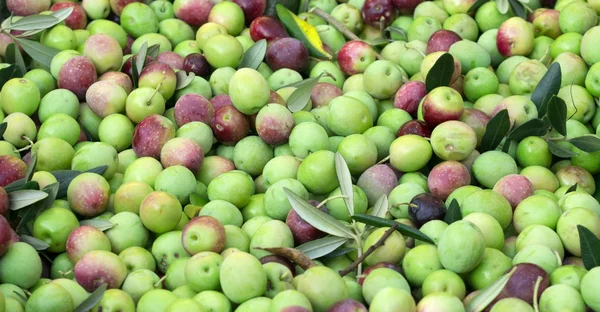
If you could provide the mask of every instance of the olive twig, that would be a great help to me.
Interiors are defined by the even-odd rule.
[[[363,253],[351,264],[345,269],[339,272],[340,276],[344,276],[348,274],[361,265],[363,261],[379,247],[383,246],[388,237],[398,228],[398,224],[395,224],[387,230],[386,230],[380,239],[376,243],[371,246]],[[360,271],[359,274],[360,276]]]

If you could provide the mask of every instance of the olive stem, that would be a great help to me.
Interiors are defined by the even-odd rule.
[[[151,102],[154,96],[158,93],[159,89],[162,85],[164,81],[164,78],[163,81],[160,82],[156,88],[153,93],[149,98],[146,103],[147,106],[150,106],[151,104]]]
[[[21,152],[30,149],[34,144],[34,143],[31,139],[24,135],[20,137],[28,142],[29,144],[26,146],[20,149],[17,149],[18,152]]]
[[[162,283],[167,277],[166,273],[160,280],[156,282],[153,286],[156,288],[160,286],[161,286]]]
[[[327,198],[318,204],[316,207],[318,209],[320,208],[330,201],[336,199],[343,198],[347,198],[347,196],[343,195],[335,195],[337,196],[332,196],[328,198]]]
[[[382,164],[390,160],[391,156],[388,155],[388,156],[379,161],[377,164]]]
[[[539,312],[538,301],[538,294],[540,285],[543,279],[541,276],[538,276],[534,287],[533,302],[533,307],[535,312]]]
[[[313,7],[309,12],[314,14],[322,18],[335,28],[347,38],[353,40],[363,41],[355,34],[342,24],[339,21],[323,10],[317,7]],[[376,58],[380,60],[384,58],[376,52],[375,53]]]
[[[352,272],[355,268],[359,267],[358,275],[362,274],[360,267],[363,261],[379,247],[383,246],[388,237],[398,228],[398,224],[395,224],[387,230],[386,230],[380,239],[374,244],[367,249],[364,253],[360,254],[359,250],[359,257],[351,264],[345,269],[339,272],[340,276],[344,276]]]

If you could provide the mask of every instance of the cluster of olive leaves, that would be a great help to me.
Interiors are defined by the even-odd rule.
[[[495,0],[497,9],[501,14],[507,14],[510,8],[515,15],[524,19],[527,19],[528,11],[532,11],[527,5],[529,2],[529,0]],[[469,8],[468,13],[474,14],[476,10],[480,7],[485,3],[492,0],[478,0]]]

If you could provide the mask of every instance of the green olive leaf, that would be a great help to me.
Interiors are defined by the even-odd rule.
[[[436,88],[442,86],[447,86],[450,84],[452,76],[454,72],[454,60],[453,56],[448,53],[444,53],[435,63],[428,73],[425,80],[427,93]]]
[[[391,35],[392,33],[397,35],[406,40],[407,36],[406,32],[402,28],[395,26],[389,26],[385,28],[383,32],[384,36],[384,38],[389,39],[391,38]],[[486,0],[484,1],[488,1],[490,0]]]
[[[53,12],[51,15],[58,19],[58,23],[62,22],[68,18],[74,10],[74,7],[68,7]]]
[[[470,6],[467,13],[475,13],[479,7],[480,7],[487,2],[491,0],[478,0]]]
[[[49,47],[42,44],[38,42],[32,40],[21,38],[16,38],[17,41],[21,46],[26,53],[33,59],[43,65],[49,68],[52,60],[55,55],[60,51],[54,48]]]
[[[303,109],[308,103],[310,99],[312,92],[314,88],[318,83],[321,77],[325,75],[330,75],[324,72],[317,76],[306,79],[299,82],[295,85],[296,89],[291,94],[287,100],[287,107],[292,113],[297,112]]]
[[[521,17],[521,18],[526,20],[527,18],[527,12],[525,9],[524,4],[520,2],[517,0],[508,0],[509,3],[512,10],[515,15],[516,16]]]
[[[453,198],[446,212],[446,214],[444,220],[447,224],[450,224],[460,220],[462,220],[462,216],[461,212],[460,207],[457,200]]]
[[[406,236],[426,242],[431,244],[435,244],[434,241],[425,234],[414,228],[396,221],[374,216],[367,215],[363,214],[357,214],[351,217],[355,221],[378,227],[391,227],[397,224],[397,231]]]
[[[577,225],[578,233],[580,241],[581,251],[582,255],[581,257],[584,265],[587,270],[600,266],[600,239],[597,238],[596,235],[587,228],[582,225]]]
[[[89,311],[93,308],[99,303],[103,296],[107,288],[107,285],[108,284],[104,283],[99,287],[92,293],[80,304],[75,308],[74,312],[85,312]]]
[[[555,130],[562,135],[565,136],[567,135],[566,120],[567,122],[567,108],[565,103],[562,99],[557,96],[553,96],[548,102],[547,105],[547,116],[550,123]]]
[[[79,222],[80,226],[90,226],[102,231],[105,231],[111,229],[115,225],[111,222],[106,220],[96,219],[90,219],[86,220],[83,220]]]
[[[244,54],[238,68],[246,68],[257,69],[260,65],[264,58],[266,54],[267,46],[267,42],[265,39],[261,39],[252,45]]]
[[[9,209],[13,211],[17,210],[22,209],[38,202],[48,197],[48,193],[38,190],[18,190],[9,193]]]
[[[589,134],[570,139],[569,142],[578,148],[584,151],[585,152],[590,153],[598,151],[600,151],[600,139],[597,135]]]
[[[8,63],[17,65],[18,68],[20,72],[16,74],[20,77],[22,77],[27,71],[23,57],[20,51],[17,46],[13,43],[12,43],[7,46],[5,54],[5,61]]]
[[[1,124],[0,122],[0,137],[3,137],[3,135],[7,128],[7,124],[6,122],[2,122]]]
[[[543,136],[548,132],[548,128],[542,119],[536,118],[528,121],[513,129],[508,135],[507,140],[521,141],[523,139],[530,136]],[[509,145],[507,141],[504,145],[508,147]]]
[[[506,285],[517,268],[515,266],[511,271],[504,275],[495,282],[486,288],[480,291],[465,307],[465,312],[481,312],[499,295]]]
[[[384,193],[383,195],[379,197],[370,213],[371,216],[382,218],[385,218],[389,210],[389,202],[387,197]],[[365,228],[366,231],[370,230],[373,226],[368,224]]]
[[[496,114],[488,123],[480,145],[479,151],[483,153],[490,150],[494,150],[500,143],[508,133],[510,129],[510,123],[508,111],[505,108]]]
[[[508,0],[498,0],[496,4],[497,8],[497,9],[501,14],[505,14],[508,12],[509,8],[509,4]]]
[[[194,72],[190,72],[189,74],[184,71],[181,70],[176,72],[176,90],[179,90],[184,88],[188,86],[193,80],[195,76]]]
[[[266,8],[264,14],[265,15],[276,17],[279,15],[277,15],[276,4],[280,4],[284,6],[289,10],[292,12],[299,12],[300,0],[267,0],[266,3]]]
[[[29,182],[34,174],[37,163],[37,153],[32,151],[25,177],[25,181]]]
[[[55,16],[51,15],[44,15],[37,14],[33,15],[26,16],[16,21],[7,28],[11,30],[25,31],[51,28],[60,22]]]
[[[559,63],[553,63],[548,69],[547,71],[535,88],[531,96],[531,100],[536,106],[538,110],[538,114],[541,118],[546,115],[548,108],[548,104],[551,98],[557,95],[560,89],[562,76],[561,72],[561,68]]]
[[[578,154],[574,152],[559,145],[553,141],[551,140],[546,140],[547,143],[549,148],[549,151],[554,155],[561,158],[569,158],[575,156],[579,155]]]
[[[343,198],[347,208],[350,216],[354,215],[354,206],[353,189],[352,178],[346,162],[345,160],[339,152],[336,152],[335,157],[335,165],[337,178],[339,182],[341,194],[346,197]]]
[[[329,254],[341,246],[348,241],[348,238],[332,236],[328,236],[326,237],[314,240],[296,247],[296,249],[303,253],[311,259],[315,259],[320,258]]]
[[[18,210],[17,214],[20,218],[20,219],[15,229],[17,233],[32,233],[28,227],[38,213],[47,209],[51,207],[55,201],[56,197],[59,187],[59,183],[56,182],[46,186],[41,190],[48,195],[46,198],[26,208]],[[35,182],[37,184],[34,180],[27,183]]]
[[[141,76],[141,73],[145,64],[146,60],[148,47],[148,42],[143,42],[137,54],[136,63],[138,78],[140,74]]]
[[[0,70],[0,90],[4,84],[11,79],[19,77],[20,70],[19,69],[16,64],[11,64],[11,65],[7,67]]]
[[[26,243],[33,247],[36,251],[41,251],[45,250],[50,247],[49,244],[39,239],[32,236],[26,235],[20,235],[20,239],[21,241]]]
[[[155,44],[153,45],[148,47],[147,50],[146,55],[150,57],[151,59],[155,59],[158,55],[160,52],[160,46],[159,44]]]
[[[344,255],[345,255],[351,252],[356,251],[356,248],[338,248],[326,255],[321,257],[321,259],[329,259]]]
[[[50,172],[53,174],[57,180],[59,184],[59,189],[57,193],[57,198],[62,198],[66,196],[67,190],[69,185],[74,178],[83,172],[74,170],[58,170]],[[84,172],[91,172],[101,175],[105,172],[108,166],[104,165],[90,169]]]
[[[287,188],[283,188],[284,192],[295,212],[304,220],[316,228],[324,232],[334,236],[346,238],[353,238],[354,234],[341,222],[328,214],[317,209],[305,200],[300,197]]]
[[[577,183],[568,188],[566,192],[564,193],[567,194],[571,192],[576,191],[578,187],[578,184]]]

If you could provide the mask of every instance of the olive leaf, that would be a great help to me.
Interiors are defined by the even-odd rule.
[[[189,74],[184,71],[179,70],[176,74],[176,90],[179,90],[184,88],[188,86],[193,80],[195,76],[194,72],[190,72]]]
[[[95,228],[101,231],[105,231],[111,229],[115,225],[111,222],[106,220],[96,219],[89,219],[87,220],[83,220],[79,222],[80,226],[90,226]]]
[[[356,248],[338,248],[331,252],[326,255],[322,256],[321,259],[327,259],[334,258],[340,256],[345,255],[351,252],[356,251]]]
[[[267,48],[267,42],[265,39],[261,39],[252,45],[244,54],[238,68],[247,68],[256,69],[259,67],[265,56]]]
[[[497,5],[497,9],[501,14],[505,14],[507,13],[509,8],[509,4],[508,0],[497,0],[496,7]]]
[[[323,72],[318,76],[306,79],[300,82],[296,85],[297,89],[292,92],[287,101],[287,106],[290,111],[294,113],[299,111],[303,109],[307,104],[310,99],[312,92],[313,88],[318,84],[319,80],[324,74]]]
[[[557,95],[560,89],[562,76],[561,72],[561,68],[559,63],[553,63],[548,69],[547,71],[535,88],[531,96],[531,100],[536,106],[538,110],[538,114],[541,118],[546,115],[548,104],[551,98]]]
[[[341,246],[349,240],[343,237],[329,236],[314,240],[296,247],[296,249],[303,253],[311,259],[316,259],[324,256],[329,254]]]
[[[0,90],[4,84],[8,81],[13,78],[19,77],[19,73],[20,73],[19,69],[16,64],[11,64],[11,65],[7,67],[0,70]]]
[[[59,23],[59,20],[55,16],[51,15],[46,15],[34,14],[36,15],[31,15],[23,17],[13,23],[8,27],[4,29],[23,31],[35,30],[42,29],[47,29]]]
[[[143,42],[137,54],[136,65],[138,71],[138,75],[140,75],[143,68],[145,64],[147,55],[148,45],[147,41]]]
[[[543,120],[538,118],[536,118],[528,121],[513,129],[508,135],[507,140],[512,140],[519,141],[527,137],[532,136],[542,136],[548,132],[548,128]],[[507,141],[504,146],[510,146]]]
[[[39,184],[35,181],[27,181],[23,178],[15,181],[4,187],[4,190],[8,193],[19,190],[39,190]]]
[[[562,99],[557,96],[553,96],[548,102],[547,105],[547,116],[550,123],[555,130],[562,135],[565,136],[567,135],[566,120],[567,122],[567,108],[565,103]]]
[[[17,214],[21,218],[15,229],[17,233],[23,233],[22,229],[27,229],[26,226],[37,216],[39,212],[43,211],[51,207],[55,200],[59,187],[59,183],[56,182],[46,186],[41,190],[48,195],[44,200],[39,202],[24,209],[20,209]],[[27,183],[33,182],[38,183],[34,181],[31,181]]]
[[[505,274],[495,282],[486,288],[480,291],[465,307],[465,312],[480,312],[484,310],[501,292],[504,288],[514,273],[517,267],[513,267],[510,272]]]
[[[508,0],[509,3],[512,10],[515,15],[516,16],[520,17],[523,19],[527,19],[527,12],[525,9],[524,4],[516,0]]]
[[[342,223],[338,220],[313,206],[305,200],[300,197],[287,188],[283,188],[284,192],[295,212],[304,220],[316,228],[324,232],[334,236],[348,238],[354,238],[354,234]]]
[[[383,38],[390,39],[392,34],[395,34],[406,40],[407,36],[406,32],[402,28],[395,26],[387,26],[383,31]],[[485,0],[487,1],[489,0]]]
[[[600,266],[600,239],[597,238],[596,235],[587,228],[582,225],[577,225],[578,232],[580,241],[581,251],[581,257],[584,265],[587,270]]]
[[[467,13],[475,13],[479,7],[480,7],[487,2],[491,0],[478,0],[470,6]]]
[[[377,227],[391,227],[397,224],[397,231],[406,236],[423,241],[428,243],[435,244],[434,241],[425,234],[414,228],[396,221],[378,217],[362,214],[357,214],[351,217],[353,220]]]
[[[591,135],[585,135],[570,139],[569,142],[578,148],[584,151],[585,152],[590,153],[598,151],[600,151],[600,139],[598,136],[589,134]]]
[[[350,216],[354,215],[354,206],[353,189],[352,178],[346,162],[345,160],[339,152],[336,152],[335,157],[335,166],[337,178],[339,182],[340,186],[340,190],[342,195]]]
[[[444,220],[447,224],[450,224],[460,220],[462,220],[462,216],[461,212],[460,207],[457,200],[453,198],[446,212],[446,214]]]
[[[2,137],[7,128],[7,124],[6,122],[2,122],[1,124],[0,122],[0,137]]]
[[[22,77],[27,71],[23,57],[20,52],[20,51],[17,46],[13,43],[12,43],[7,46],[5,54],[5,60],[6,62],[11,64],[15,64],[19,70],[20,71],[16,74],[20,77]]]
[[[554,155],[561,158],[569,158],[575,156],[579,155],[578,154],[574,152],[559,145],[553,141],[551,140],[546,140],[547,143],[549,148],[549,151]]]
[[[496,114],[488,123],[480,145],[479,151],[482,153],[496,148],[508,133],[510,129],[510,123],[508,111],[505,108]]]
[[[13,211],[17,210],[22,209],[40,201],[48,197],[48,193],[38,190],[18,190],[9,193],[9,209]]]
[[[62,198],[66,196],[67,191],[68,187],[73,179],[77,176],[83,172],[75,170],[59,170],[51,172],[55,177],[59,183],[59,187],[56,198]],[[108,167],[109,166],[105,165],[90,169],[84,172],[90,172],[95,173],[101,175],[105,172]]]
[[[300,0],[267,0],[266,3],[266,7],[264,13],[264,15],[278,17],[276,7],[277,4],[280,4],[284,6],[289,10],[293,12],[299,12]]]
[[[50,247],[49,244],[39,239],[32,236],[26,235],[20,235],[20,239],[21,241],[26,243],[33,247],[36,251],[41,251],[45,250]]]
[[[442,86],[447,86],[450,84],[452,76],[454,72],[454,59],[452,55],[448,53],[444,53],[435,63],[428,73],[425,80],[427,93],[436,88]]]
[[[372,216],[381,218],[385,218],[386,214],[388,213],[389,207],[389,202],[387,197],[384,193],[383,195],[379,197],[374,206],[370,214]],[[372,225],[367,225],[364,230],[368,230],[372,228]]]
[[[149,46],[147,49],[146,55],[153,59],[157,57],[160,51],[160,46],[159,44],[156,44]]]
[[[104,283],[99,287],[92,293],[80,304],[75,308],[74,312],[85,312],[89,311],[100,302],[107,288],[107,285],[108,284]]]
[[[25,181],[29,182],[34,174],[37,163],[37,154],[35,151],[31,153],[31,155],[25,177]]]
[[[60,51],[54,48],[46,46],[38,42],[32,40],[21,38],[16,38],[17,41],[26,53],[33,59],[46,67],[50,68],[51,62],[54,56]]]

